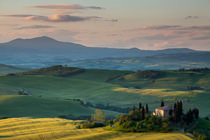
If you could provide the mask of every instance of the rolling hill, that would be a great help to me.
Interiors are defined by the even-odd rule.
[[[192,135],[190,134],[172,133],[124,133],[116,131],[109,131],[102,129],[104,128],[86,129],[78,129],[77,130],[76,125],[79,121],[75,121],[55,118],[42,118],[38,119],[26,118],[10,118],[8,119],[0,120],[0,139],[9,140],[15,140],[19,139],[30,140],[53,140],[57,139],[62,140],[111,140],[109,139],[116,140],[134,140],[132,139],[139,140],[145,139],[150,140],[160,140],[158,139],[165,140],[192,140]]]
[[[69,42],[61,42],[45,36],[40,37],[29,39],[16,39],[6,43],[0,43],[0,63],[5,64],[9,64],[17,66],[25,67],[36,68],[68,63],[72,61],[92,59],[113,58],[141,57],[150,56],[161,54],[175,54],[179,53],[180,54],[185,53],[196,52],[200,52],[193,50],[184,48],[176,49],[170,49],[151,51],[153,50],[141,50],[136,48],[126,49],[107,48],[93,47],[87,47],[82,45]]]
[[[0,95],[0,102],[1,110],[0,108],[1,116],[14,117],[26,117],[45,118],[49,117],[53,118],[56,117],[60,115],[70,115],[72,114],[77,117],[78,116],[88,116],[94,113],[94,109],[88,108],[81,105],[77,102],[70,100],[49,99],[48,99],[40,97],[27,96],[9,95]]]
[[[32,95],[33,99],[42,100],[64,101],[71,99],[80,99],[85,102],[89,102],[93,104],[97,104],[110,105],[125,108],[137,105],[140,101],[144,104],[148,103],[151,111],[159,105],[161,98],[165,100],[166,104],[172,104],[176,99],[180,99],[184,100],[185,110],[195,107],[199,107],[201,116],[205,116],[210,115],[209,110],[209,103],[208,101],[210,97],[209,87],[210,75],[209,69],[182,70],[178,71],[171,70],[167,71],[150,71],[141,72],[144,74],[137,74],[136,72],[128,71],[106,70],[89,69],[91,70],[85,70],[84,72],[66,76],[65,77],[57,75],[42,74],[40,73],[36,75],[30,75],[31,71],[11,76],[4,75],[0,76],[1,81],[0,84],[0,95],[18,95],[18,91],[20,88],[25,90]],[[0,108],[4,107],[6,110],[7,102],[1,102]],[[55,67],[48,67],[48,72]],[[153,73],[164,73],[159,75]],[[149,72],[152,76],[147,76]],[[0,109],[0,114],[4,114],[3,113]],[[12,100],[11,98],[6,101]]]

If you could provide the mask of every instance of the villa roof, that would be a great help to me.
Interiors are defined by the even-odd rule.
[[[166,106],[165,106],[158,108],[155,109],[162,110],[173,110],[173,107],[170,105]]]

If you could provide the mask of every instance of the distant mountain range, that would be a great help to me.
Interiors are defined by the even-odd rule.
[[[173,55],[173,59],[169,59],[174,62],[177,62],[176,58],[181,56],[185,56],[183,54],[197,54],[208,53],[210,52],[205,52],[197,51],[185,48],[158,50],[141,50],[136,48],[126,49],[107,48],[93,47],[88,47],[78,44],[67,42],[61,42],[45,36],[40,37],[29,39],[16,39],[12,41],[5,43],[0,43],[0,63],[4,64],[8,64],[16,66],[28,67],[33,68],[38,68],[43,67],[60,64],[69,64],[75,66],[88,68],[92,68],[93,65],[95,69],[96,68],[119,69],[133,69],[135,64],[137,64],[132,61],[130,63],[126,62],[127,66],[119,67],[120,64],[114,63],[114,61],[119,60],[119,63],[124,63],[123,60],[132,60],[138,59],[141,64],[153,60],[152,65],[157,65],[157,69],[160,62],[161,64],[163,59],[168,59],[167,56],[171,58]],[[160,61],[159,57],[165,57],[160,60],[162,61],[157,62],[157,57]],[[150,65],[143,68],[155,68]],[[108,66],[103,66],[105,62],[108,63]],[[97,63],[97,65],[92,63]],[[142,68],[141,66],[137,68]]]

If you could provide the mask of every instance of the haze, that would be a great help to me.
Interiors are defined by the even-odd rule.
[[[170,0],[43,0],[20,0],[16,1],[12,0],[0,0],[0,42],[6,42],[16,38],[31,38],[39,36],[49,36],[61,41],[73,42],[92,47],[132,48],[136,48],[150,50],[156,50],[170,48],[189,48],[199,50],[210,50],[210,15],[210,0],[178,0],[174,1]]]

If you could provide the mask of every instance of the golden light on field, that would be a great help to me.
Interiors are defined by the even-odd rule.
[[[165,140],[188,140],[192,139],[183,134],[177,133],[124,133],[116,131],[109,131],[102,129],[104,128],[88,129],[77,129],[76,126],[77,121],[68,120],[55,118],[42,118],[38,119],[24,118],[8,118],[10,119],[6,119],[0,120],[0,139],[5,140],[52,140],[56,139],[63,140],[100,140],[98,139],[108,140],[112,139],[113,140],[134,140],[132,139],[139,140],[137,139],[142,140],[142,139],[147,140],[160,140],[158,139]]]

